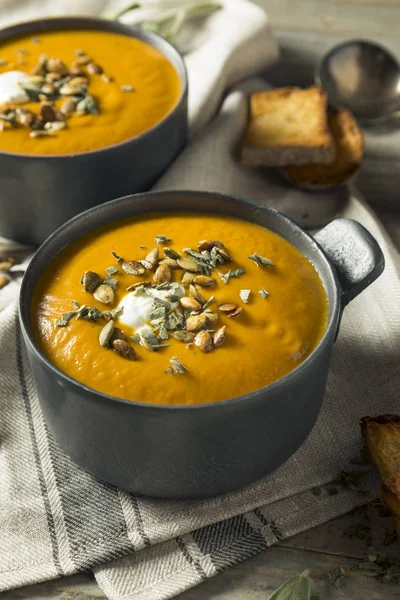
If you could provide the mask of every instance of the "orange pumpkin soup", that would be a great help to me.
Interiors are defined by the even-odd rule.
[[[37,284],[32,309],[32,316],[37,338],[44,352],[54,365],[74,379],[104,393],[126,399],[159,404],[193,404],[223,400],[256,390],[277,380],[295,368],[314,350],[324,332],[327,320],[327,300],[321,280],[311,263],[293,246],[279,236],[257,225],[234,218],[216,215],[175,213],[153,215],[119,221],[87,234],[67,247],[50,265]]]
[[[33,154],[72,154],[104,148],[123,141],[149,130],[164,118],[175,106],[181,93],[181,84],[177,73],[171,63],[157,50],[141,40],[110,32],[82,30],[57,30],[13,39],[0,44],[0,123],[2,127],[0,134],[0,150],[11,152]]]

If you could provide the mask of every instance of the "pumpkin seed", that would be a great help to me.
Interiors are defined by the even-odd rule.
[[[104,74],[102,74],[101,77],[102,81],[106,82],[104,83],[109,83],[113,81],[113,78],[111,76]]]
[[[163,262],[160,265],[157,269],[154,275],[153,280],[155,283],[160,284],[168,282],[170,282],[172,278],[172,272],[170,268],[167,264]]]
[[[91,62],[91,58],[84,53],[84,52],[81,54],[75,56],[77,56],[75,63],[78,65],[84,66]]]
[[[207,324],[207,319],[206,315],[202,314],[199,315],[191,316],[186,320],[186,326],[185,324],[186,331],[193,332],[199,331],[200,329],[204,328]]]
[[[198,247],[199,252],[206,250],[210,251],[214,246],[221,248],[225,247],[223,243],[217,240],[200,240],[202,241],[198,242],[197,249]]]
[[[217,253],[223,258],[225,262],[232,262],[233,260],[231,256],[226,250],[225,248],[217,248]]]
[[[187,372],[188,371],[186,367],[181,363],[177,357],[172,357],[170,360],[171,365],[177,374],[183,374]]]
[[[214,347],[217,348],[223,344],[225,340],[226,334],[226,326],[224,325],[216,331],[214,335],[213,334],[213,339]]]
[[[236,304],[230,303],[226,303],[219,305],[219,310],[222,312],[226,313],[230,313],[236,310],[237,306]]]
[[[94,97],[88,94],[83,99],[78,102],[76,109],[78,111],[84,111],[85,113],[92,114],[98,114],[99,112],[98,106],[96,101]]]
[[[102,281],[100,276],[96,273],[91,271],[86,271],[79,282],[83,285],[84,291],[92,293],[98,288]]]
[[[102,329],[99,336],[99,341],[100,345],[104,347],[108,346],[113,334],[115,326],[113,320],[110,320]]]
[[[228,314],[228,317],[233,318],[235,318],[241,315],[243,311],[243,308],[239,306],[237,306],[237,308],[232,312]]]
[[[185,271],[183,275],[181,280],[181,284],[184,286],[186,286],[190,285],[193,281],[195,277],[195,273],[192,273],[188,271]]]
[[[101,74],[103,71],[102,67],[98,64],[92,61],[93,62],[89,62],[86,67],[89,74]]]
[[[119,354],[122,357],[133,361],[137,360],[137,355],[135,351],[129,343],[124,340],[117,339],[112,342],[112,346],[115,352]]]
[[[179,266],[179,267],[187,271],[197,273],[201,271],[201,269],[200,265],[190,258],[182,257],[178,259],[177,258],[177,262]]]
[[[173,332],[173,337],[177,340],[186,343],[192,342],[195,335],[191,332],[180,330]]]
[[[122,330],[120,328],[116,327],[115,326],[110,341],[111,345],[115,340],[122,340],[126,341],[126,337]]]
[[[213,287],[216,285],[216,281],[214,278],[204,275],[197,275],[194,279],[193,283],[200,286],[201,287]]]
[[[34,130],[30,132],[29,135],[32,138],[47,137],[51,137],[54,135],[52,131],[44,130]]]
[[[196,311],[200,309],[201,308],[201,304],[195,298],[191,297],[182,297],[179,301],[183,308],[190,310]]]
[[[145,272],[145,268],[137,261],[124,261],[121,266],[124,272],[131,275],[139,276],[144,274]]]
[[[124,84],[123,86],[122,84],[120,88],[122,92],[127,92],[127,93],[135,91],[132,85],[128,84]]]
[[[211,311],[207,311],[203,313],[206,317],[207,319],[207,324],[213,324],[217,322],[219,318],[217,314]]]
[[[148,270],[152,270],[156,266],[159,256],[159,252],[158,248],[155,248],[149,252],[145,258],[139,262]]]
[[[193,284],[189,284],[189,295],[195,299],[196,300],[197,300],[200,305],[203,306],[206,302],[205,298],[201,295]]]
[[[68,116],[69,115],[73,113],[76,109],[78,102],[76,99],[72,98],[67,98],[62,104],[60,109],[63,114]]]
[[[270,295],[268,291],[263,288],[262,289],[258,291],[259,295],[264,299],[265,299]]]
[[[163,249],[164,255],[165,257],[176,260],[181,257],[178,252],[168,247],[164,247]]]
[[[212,351],[214,348],[213,339],[211,335],[208,331],[201,331],[195,336],[194,341],[195,345],[200,348],[203,352],[207,353]]]
[[[161,261],[167,264],[170,268],[175,270],[180,268],[177,262],[177,260],[169,258],[166,258]]]
[[[102,303],[107,304],[112,304],[114,301],[115,297],[115,293],[113,289],[108,285],[104,284],[100,284],[102,285],[98,286],[93,295],[95,299]]]
[[[169,242],[172,241],[172,240],[164,235],[157,235],[155,238],[155,242],[158,244],[164,244]]]
[[[65,129],[66,129],[67,125],[65,121],[53,121],[51,122],[47,122],[44,127],[45,130],[50,131],[59,131]]]
[[[59,58],[55,58],[49,57],[46,62],[46,66],[48,71],[51,72],[60,73],[58,74],[64,75],[68,74],[68,69],[64,62]]]

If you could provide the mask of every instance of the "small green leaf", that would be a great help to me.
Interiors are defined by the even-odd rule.
[[[297,576],[291,578],[285,581],[269,598],[269,600],[310,600],[311,592],[311,582],[308,576],[308,572],[306,571]]]

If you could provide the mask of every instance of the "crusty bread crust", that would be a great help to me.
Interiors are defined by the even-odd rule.
[[[326,95],[320,87],[313,87],[306,89],[290,87],[258,92],[252,94],[250,101],[250,118],[241,154],[241,159],[244,164],[254,166],[283,166],[289,164],[328,163],[333,161],[335,149],[332,136],[329,129],[326,116],[327,106]]]
[[[371,457],[379,472],[382,480],[381,493],[382,500],[393,514],[397,532],[400,541],[400,415],[381,415],[376,417],[365,417],[361,419],[361,430]]]
[[[357,122],[349,111],[344,109],[336,109],[329,118],[328,122],[333,136],[336,149],[336,156],[334,161],[330,164],[310,164],[301,166],[295,165],[286,167],[285,171],[287,175],[294,183],[320,186],[340,185],[344,183],[359,169],[364,151],[364,137],[358,126]]]

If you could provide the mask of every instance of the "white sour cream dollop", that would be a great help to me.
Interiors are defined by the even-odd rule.
[[[142,294],[136,295],[132,292],[128,293],[121,301],[118,306],[118,309],[122,309],[122,313],[118,318],[121,323],[131,327],[136,331],[145,326],[150,324],[150,315],[152,308],[154,298],[159,298],[170,302],[169,298],[172,294],[182,298],[185,294],[185,288],[177,283],[171,283],[170,290],[159,290],[152,288],[148,288],[146,294]],[[171,310],[173,310],[178,306],[178,302],[171,302]]]
[[[29,79],[29,75],[23,72],[17,71],[9,71],[4,73],[0,74],[0,104],[13,103],[24,103],[29,101],[29,97],[23,89],[19,85],[19,83],[26,83]]]

